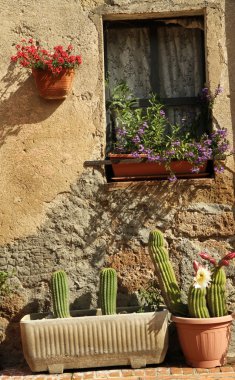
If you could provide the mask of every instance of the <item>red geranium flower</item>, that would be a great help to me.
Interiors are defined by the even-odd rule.
[[[51,71],[55,75],[60,73],[62,69],[67,68],[75,68],[79,66],[82,62],[80,55],[71,55],[73,47],[70,43],[66,49],[61,45],[54,46],[52,54],[48,49],[46,49],[38,43],[36,43],[31,37],[27,43],[26,39],[22,39],[20,44],[17,44],[15,47],[17,51],[16,54],[11,57],[11,62],[18,63],[20,66],[25,67],[38,69],[47,70]]]

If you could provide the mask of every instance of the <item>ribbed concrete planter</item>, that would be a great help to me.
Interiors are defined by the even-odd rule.
[[[34,372],[47,371],[51,373],[62,373],[64,369],[98,367],[106,366],[129,365],[133,368],[138,368],[146,366],[146,364],[157,364],[163,362],[168,346],[168,311],[161,311],[159,312],[121,314],[106,316],[99,315],[93,316],[84,316],[59,319],[36,319],[39,315],[26,315],[21,321],[21,332],[23,349],[25,358],[30,368]]]

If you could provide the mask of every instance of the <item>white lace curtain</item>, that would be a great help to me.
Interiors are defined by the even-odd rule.
[[[203,61],[204,54],[201,35],[201,31],[203,28],[203,21],[199,18],[182,18],[165,20],[157,24],[155,43],[151,42],[150,33],[150,28],[146,27],[128,27],[114,29],[110,28],[107,34],[107,66],[109,78],[109,86],[111,90],[115,85],[121,81],[125,80],[137,98],[149,98],[149,94],[153,89],[151,83],[151,77],[155,75],[154,66],[151,74],[151,56],[154,48],[156,57],[156,72],[158,95],[163,98],[194,97],[198,95],[203,85]],[[168,116],[175,121],[182,117],[185,109],[190,113],[190,106],[185,107],[170,107]]]

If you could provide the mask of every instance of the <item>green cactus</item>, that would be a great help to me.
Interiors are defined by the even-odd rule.
[[[114,268],[105,268],[101,270],[100,275],[100,292],[101,306],[102,314],[107,315],[116,314],[116,309],[117,287],[117,274]]]
[[[228,311],[226,303],[226,293],[225,295],[226,287],[226,275],[224,269],[221,267],[215,267],[213,273],[212,272],[211,283],[207,292],[207,302],[210,313],[212,317],[217,317],[224,316],[228,314]]]
[[[188,303],[189,313],[190,317],[199,318],[209,318],[210,316],[209,311],[206,304],[206,289],[204,288],[195,288],[193,284],[189,289],[188,298]]]
[[[148,244],[150,255],[154,264],[158,280],[162,295],[167,306],[170,312],[177,315],[182,315],[184,316],[188,314],[188,310],[187,305],[183,304],[181,300],[181,293],[171,264],[169,260],[169,256],[167,251],[164,245],[164,238],[162,234],[159,230],[155,230],[150,232],[149,240],[149,244]]]
[[[68,284],[67,277],[66,273],[62,270],[58,270],[60,271],[57,271],[52,274],[51,283],[52,294],[53,306],[54,316],[57,318],[63,318],[70,317],[69,308],[69,289]]]

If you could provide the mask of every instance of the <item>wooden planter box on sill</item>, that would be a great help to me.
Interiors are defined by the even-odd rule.
[[[36,319],[42,317],[38,314],[27,315],[20,321],[21,334],[24,356],[30,368],[34,372],[49,371],[49,373],[62,373],[66,369],[129,365],[133,368],[139,368],[144,367],[148,364],[157,364],[163,362],[168,348],[168,325],[169,313],[165,309],[164,311],[154,312],[108,315],[99,315],[81,316],[81,311],[73,312],[73,317],[60,319]]]

